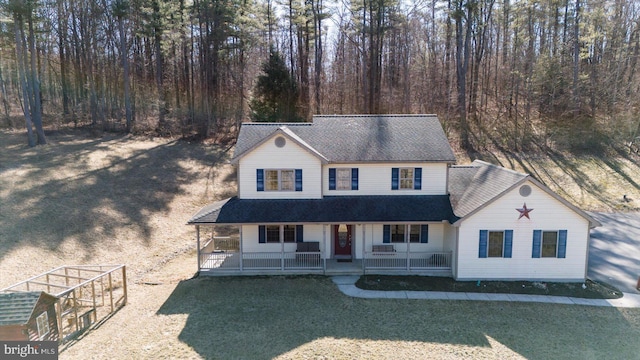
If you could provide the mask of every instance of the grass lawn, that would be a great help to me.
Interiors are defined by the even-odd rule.
[[[49,145],[28,149],[24,131],[0,131],[0,288],[62,265],[111,263],[127,264],[129,303],[106,321],[65,346],[60,359],[423,359],[513,359],[633,359],[640,355],[640,309],[621,309],[551,304],[456,301],[357,299],[344,296],[327,277],[191,278],[196,268],[195,231],[184,222],[203,205],[235,194],[236,174],[225,162],[231,154],[215,146],[172,139],[144,138],[106,134],[99,139],[79,130],[63,129],[48,133]],[[640,178],[640,167],[626,159],[610,160],[563,158],[557,167],[532,159],[518,162],[555,189],[564,188],[570,200],[586,209],[618,209],[618,189],[633,187],[628,180]],[[547,181],[544,172],[549,171],[558,182]],[[626,193],[640,200],[638,191]]]
[[[329,279],[324,277],[204,277],[181,281],[175,284],[147,287],[148,298],[139,294],[113,318],[63,353],[63,358],[82,358],[87,354],[99,354],[111,358],[137,358],[275,359],[487,359],[635,359],[640,349],[640,310],[528,303],[369,299],[351,298],[343,295]]]
[[[358,288],[369,290],[380,290],[387,291],[392,290],[425,291],[468,292],[526,294],[561,296],[598,299],[614,299],[622,297],[622,292],[608,285],[588,280],[584,283],[533,282],[529,281],[456,281],[452,278],[442,277],[407,276],[389,276],[367,275],[361,277],[356,284]]]

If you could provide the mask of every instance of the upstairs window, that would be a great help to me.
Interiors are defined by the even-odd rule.
[[[257,174],[256,178],[257,186],[257,191],[302,191],[302,169],[257,169]]]
[[[392,168],[392,190],[420,190],[422,181],[422,168]]]
[[[329,190],[358,190],[358,168],[329,168]]]

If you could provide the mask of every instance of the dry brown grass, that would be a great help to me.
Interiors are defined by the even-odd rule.
[[[223,165],[227,155],[213,146],[173,140],[107,135],[98,139],[76,132],[60,132],[49,135],[50,146],[26,148],[24,133],[0,131],[0,288],[63,264],[92,263],[126,263],[129,271],[129,304],[100,326],[67,347],[60,359],[101,358],[127,359],[162,358],[275,358],[288,359],[311,358],[540,358],[634,358],[640,350],[637,340],[640,335],[640,310],[539,304],[354,299],[343,296],[327,278],[209,278],[187,280],[195,273],[195,232],[184,223],[200,206],[235,193],[235,176],[230,165]],[[640,177],[637,164],[621,160],[609,161],[566,159],[561,161],[582,181],[571,180],[569,175],[553,176],[559,187],[567,190],[578,205],[601,204],[615,208],[616,200],[609,187],[626,188]],[[556,168],[549,165],[541,169],[534,160],[519,161],[540,174],[555,174]],[[572,190],[574,184],[587,184],[586,196]],[[606,183],[591,172],[597,169],[608,175]],[[626,192],[640,202],[637,184],[634,192]]]
[[[60,132],[48,135],[49,145],[32,148],[26,146],[25,135],[21,132],[0,132],[0,266],[0,287],[64,264],[106,263],[127,263],[131,275],[142,274],[166,258],[195,246],[195,234],[192,228],[185,225],[190,215],[209,202],[235,193],[234,174],[230,165],[224,165],[228,155],[215,147],[169,139],[137,138],[107,135],[100,138],[93,138],[82,132],[75,131],[70,133]]]

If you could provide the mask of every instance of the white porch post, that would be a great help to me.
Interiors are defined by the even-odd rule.
[[[197,271],[199,272],[201,268],[201,262],[200,243],[200,226],[198,225],[196,225],[197,241],[197,267],[198,265]]]
[[[410,246],[411,240],[410,242],[411,232],[411,226],[413,225],[408,225],[408,228],[405,235],[405,240],[407,243],[407,250],[406,259],[407,261],[406,268],[408,272],[410,269]]]
[[[281,270],[284,271],[284,226],[281,226],[280,229],[281,248]]]
[[[242,225],[239,225],[239,257],[240,255],[239,261],[240,271],[243,271],[243,238]]]
[[[366,253],[366,224],[362,224],[362,266],[363,272],[364,274],[365,267],[366,257],[365,259]]]
[[[322,246],[323,256],[323,273],[326,273],[326,267],[328,252],[327,253],[326,234],[326,224],[324,224],[322,225],[323,237]]]

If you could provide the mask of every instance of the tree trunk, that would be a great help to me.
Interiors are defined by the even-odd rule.
[[[23,101],[23,110],[27,133],[28,146],[32,147],[36,146],[36,140],[34,135],[31,114],[30,97],[30,90],[25,73],[25,60],[26,56],[25,51],[23,31],[22,29],[24,25],[22,18],[18,15],[14,13],[14,29],[16,44],[16,55],[19,78],[22,89]]]

